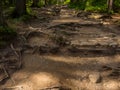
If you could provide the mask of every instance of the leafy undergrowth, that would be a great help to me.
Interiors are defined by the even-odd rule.
[[[26,14],[17,18],[15,18],[12,20],[19,22],[25,22],[29,21],[32,17],[31,15]]]
[[[109,11],[108,8],[107,4],[107,0],[99,0],[99,3],[98,0],[81,0],[80,2],[80,0],[76,2],[77,1],[71,2],[69,1],[71,0],[67,0],[68,2],[67,3],[71,9],[72,8],[79,10],[82,10],[96,12],[106,12],[104,13],[108,12],[106,13],[112,13],[116,12],[119,13],[120,9],[119,11],[120,7],[120,2],[119,4],[120,1],[118,0],[117,0],[114,2],[114,6],[113,10]]]
[[[11,42],[17,35],[17,34],[14,30],[9,27],[5,26],[0,26],[0,48],[5,46]]]

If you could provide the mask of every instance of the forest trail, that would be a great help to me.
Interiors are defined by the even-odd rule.
[[[67,8],[61,8],[59,15],[52,9],[45,9],[47,8],[38,9],[34,8],[37,14],[37,18],[28,22],[24,27],[18,26],[18,32],[20,36],[18,41],[13,43],[13,47],[14,47],[17,54],[17,50],[20,50],[21,54],[22,68],[11,75],[10,79],[3,85],[1,85],[1,90],[120,90],[120,37],[119,26],[112,24],[112,20],[108,19],[104,20],[99,19],[102,15],[94,13],[90,14],[83,12],[77,17],[75,10],[71,10]]]

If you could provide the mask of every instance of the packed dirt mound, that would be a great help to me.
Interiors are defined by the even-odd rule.
[[[23,27],[19,27],[18,36],[17,40],[11,44],[10,49],[10,55],[6,54],[7,51],[5,51],[5,56],[4,53],[0,54],[1,58],[0,65],[4,61],[11,63],[6,65],[8,67],[3,66],[0,70],[3,74],[0,75],[0,80],[8,78],[9,73],[8,75],[7,71],[14,71],[13,67],[17,68],[16,72],[10,74],[9,79],[5,83],[0,86],[0,90],[120,90],[120,47],[119,26],[112,24],[112,21],[101,21],[101,15],[98,15],[98,18],[93,17],[92,14],[86,15],[86,12],[79,13],[79,17],[75,10],[71,10],[66,7],[64,8],[60,7],[56,9],[60,9],[59,14],[55,14],[58,10],[55,11],[56,8],[50,7],[52,8],[40,8],[42,9],[35,8],[34,10],[37,14],[37,18],[28,23]],[[11,62],[11,53],[13,57]],[[13,62],[14,59],[17,63]],[[109,19],[114,19],[113,17]],[[22,68],[18,70],[21,66]],[[5,59],[8,58],[9,60]],[[16,66],[12,65],[15,64]]]

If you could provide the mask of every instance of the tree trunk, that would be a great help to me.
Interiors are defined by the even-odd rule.
[[[38,7],[39,0],[33,0],[32,8],[33,7]]]
[[[5,21],[3,15],[2,4],[2,0],[0,2],[0,26],[5,26]]]
[[[47,0],[43,1],[45,2],[45,6],[47,6]]]
[[[70,3],[74,3],[74,0],[70,0]]]
[[[9,5],[15,5],[15,0],[9,0]]]
[[[16,4],[15,13],[18,17],[22,15],[26,14],[26,0],[16,0]]]
[[[49,2],[51,1],[48,0],[43,1],[45,2],[45,6],[49,6],[51,4]]]
[[[107,0],[108,12],[113,11],[113,6],[114,0]]]

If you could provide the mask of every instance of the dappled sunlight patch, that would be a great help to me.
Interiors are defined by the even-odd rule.
[[[37,88],[40,89],[48,87],[59,86],[59,79],[51,74],[49,73],[43,72],[39,72],[41,73],[36,73],[30,76],[29,80],[33,83],[36,88],[37,86],[36,90]]]
[[[58,56],[52,55],[54,56],[44,56],[44,58],[48,58],[55,61],[59,61],[69,63],[76,63],[76,61],[80,60],[81,61],[79,57],[73,58],[75,57],[67,56]]]
[[[119,90],[120,88],[120,83],[112,80],[109,80],[105,82],[104,81],[103,86],[104,90],[109,90],[107,89],[112,90]]]
[[[76,22],[80,22],[82,20],[80,20],[76,18],[77,19],[73,18],[75,19],[69,18],[67,19],[63,19],[53,20],[52,24],[53,23],[63,23]],[[67,17],[67,16],[66,15],[66,17]]]
[[[18,90],[37,90],[44,89],[48,88],[61,87],[60,82],[59,84],[59,79],[51,74],[50,73],[42,72],[37,72],[33,74],[31,74],[27,77],[29,78],[22,78],[25,76],[21,75],[25,73],[23,72],[25,71],[21,72],[22,73],[18,75],[18,74],[19,73],[15,74],[19,76],[17,78],[20,80],[16,81],[15,82],[15,86],[14,84],[10,86],[7,86],[3,89],[7,90],[11,89],[9,90],[15,90],[13,89]],[[15,80],[15,76],[13,79]]]
[[[15,82],[16,84],[16,82],[20,82],[20,81],[28,78],[30,74],[30,73],[23,70],[18,71],[20,72],[15,72],[12,76]]]

